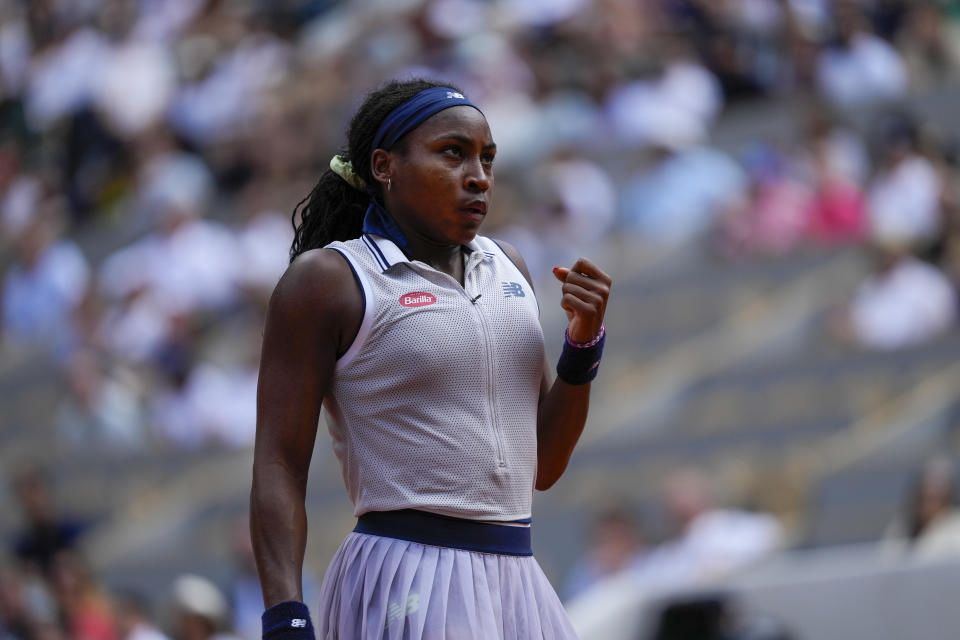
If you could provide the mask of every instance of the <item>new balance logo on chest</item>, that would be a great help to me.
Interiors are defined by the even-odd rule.
[[[508,298],[513,297],[525,297],[525,292],[521,284],[517,282],[502,282],[504,297]]]

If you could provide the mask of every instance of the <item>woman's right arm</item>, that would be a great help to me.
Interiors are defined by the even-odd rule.
[[[330,249],[305,252],[291,264],[274,291],[268,307],[261,357],[257,396],[257,421],[250,507],[251,536],[265,605],[269,607],[279,602],[302,599],[301,574],[307,531],[307,517],[304,503],[307,479],[322,401],[333,374],[338,354],[346,349],[362,319],[362,294],[345,259]]]

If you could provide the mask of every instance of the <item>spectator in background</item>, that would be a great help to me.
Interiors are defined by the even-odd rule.
[[[924,557],[929,557],[960,554],[960,507],[957,494],[955,465],[949,458],[937,457],[926,462],[917,474],[904,504],[904,512],[901,517],[889,525],[885,534],[884,549],[889,552],[911,552]]]
[[[821,0],[810,1],[804,0],[780,0],[779,4],[783,7],[783,27],[779,35],[779,45],[781,57],[776,80],[781,91],[796,94],[804,94],[811,93],[817,85],[821,48],[821,36],[828,28],[828,4]]]
[[[956,322],[957,308],[953,290],[947,277],[934,267],[911,256],[904,247],[889,244],[875,246],[873,250],[874,272],[857,290],[840,328],[841,337],[848,337],[860,345],[873,349],[890,350],[912,346],[934,339],[950,329]]]
[[[154,208],[158,223],[156,230],[137,242],[114,253],[106,259],[100,270],[101,284],[114,306],[106,318],[103,332],[111,349],[134,361],[141,361],[151,356],[169,337],[173,323],[179,318],[223,311],[235,302],[238,294],[237,281],[241,267],[236,239],[231,231],[219,223],[202,218],[210,197],[210,185],[202,167],[195,159],[179,156],[167,161],[150,182],[148,204]]]
[[[867,170],[867,158],[862,140],[851,132],[832,123],[824,111],[816,110],[811,113],[806,129],[805,149],[801,159],[801,173],[814,192],[811,208],[807,218],[809,238],[817,244],[833,245],[856,242],[862,239],[867,229],[864,196],[860,186],[865,178]]]
[[[675,128],[666,120],[656,131],[657,140],[653,141],[651,167],[639,172],[628,180],[621,194],[621,208],[623,226],[651,244],[669,247],[689,242],[713,226],[716,221],[734,209],[744,207],[748,193],[748,181],[745,172],[733,159],[717,149],[698,145],[699,135],[681,125]]]
[[[234,448],[249,447],[253,445],[256,427],[256,402],[259,358],[257,350],[248,348],[246,361],[233,366],[220,366],[207,362],[199,364],[191,373],[187,383],[187,393],[194,412],[190,428],[196,432],[206,445]]]
[[[28,123],[33,131],[58,141],[63,149],[61,169],[65,193],[69,201],[71,218],[79,223],[88,221],[103,204],[110,189],[116,186],[115,179],[123,175],[126,169],[126,144],[110,130],[111,121],[105,118],[113,107],[96,106],[97,95],[105,85],[104,68],[110,68],[126,29],[126,11],[119,5],[114,10],[51,16],[51,40],[38,46],[30,61],[28,80],[22,95]],[[140,94],[136,91],[130,91],[129,79],[127,97]]]
[[[825,104],[816,100],[807,111],[804,122],[798,132],[802,141],[803,163],[811,164],[815,162],[810,156],[821,156],[825,171],[835,178],[858,185],[863,185],[868,179],[871,167],[871,161],[866,144],[861,134],[851,125],[844,122]],[[807,167],[804,171],[809,172],[811,168]]]
[[[77,246],[69,239],[61,239],[63,219],[63,202],[56,199],[48,199],[41,204],[30,220],[23,225],[16,238],[14,263],[3,280],[2,305],[3,330],[7,340],[46,347],[55,357],[65,357],[74,345],[73,313],[88,292],[90,273],[87,261]]]
[[[552,264],[563,264],[583,253],[600,250],[599,243],[606,239],[612,227],[616,213],[616,192],[613,182],[604,168],[573,150],[560,148],[545,161],[537,172],[535,180],[539,193],[541,223],[538,227],[538,242]]]
[[[701,141],[723,106],[723,95],[718,80],[694,55],[690,44],[683,38],[662,34],[656,43],[660,48],[658,60],[663,59],[659,72],[651,78],[622,82],[611,91],[607,101],[606,108],[615,144],[633,146],[663,143],[668,135],[673,143]]]
[[[904,58],[907,68],[911,87],[916,90],[927,90],[955,78],[960,70],[960,30],[946,19],[943,3],[932,0],[919,0],[910,8],[905,27],[897,38],[896,43]]]
[[[199,349],[196,339],[196,333],[184,317],[180,322],[175,322],[168,338],[155,353],[156,377],[147,408],[147,419],[151,433],[157,442],[187,449],[196,449],[206,444],[206,437],[196,426],[199,420],[190,391],[189,381],[197,359],[196,353]]]
[[[741,7],[740,19],[747,19],[751,15],[756,21],[752,24],[737,24],[717,25],[704,34],[701,54],[722,87],[725,99],[730,102],[758,97],[773,88],[773,66],[776,62],[772,49],[765,40],[765,31],[774,27],[777,17],[770,14],[777,11],[776,3],[771,2],[762,4],[754,3],[749,8]]]
[[[170,50],[162,44],[133,36],[128,38],[123,34],[112,47],[111,54],[105,57],[103,66],[97,70],[99,76],[93,94],[93,101],[105,124],[115,136],[128,140],[144,132],[158,123],[164,115],[176,89],[176,71]]]
[[[195,356],[200,347],[196,330],[188,317],[180,316],[171,324],[172,328],[167,340],[155,354],[153,361],[158,374],[147,408],[149,429],[158,442],[186,449],[200,449],[214,447],[242,448],[252,445],[256,422],[256,391],[258,375],[259,349],[254,341],[245,342],[230,349],[229,356],[217,363],[209,358],[201,360]]]
[[[58,553],[71,549],[75,546],[84,526],[79,522],[62,516],[56,510],[48,481],[39,468],[31,467],[20,472],[14,479],[14,488],[18,505],[23,515],[24,527],[15,540],[13,550],[18,559],[30,566],[36,567],[42,574],[48,574]]]
[[[820,90],[831,103],[847,109],[868,103],[891,100],[901,96],[907,91],[907,71],[903,61],[896,49],[872,32],[860,4],[854,0],[840,0],[834,4],[835,41],[820,54],[817,73]]]
[[[118,640],[169,640],[168,636],[161,631],[155,624],[151,615],[149,603],[145,597],[136,591],[126,590],[114,594],[116,621],[116,626],[118,633]]]
[[[73,451],[89,451],[133,452],[142,449],[146,443],[142,410],[138,399],[129,386],[109,373],[106,367],[92,350],[80,349],[70,359],[66,368],[67,394],[58,407],[56,421],[60,441]]]
[[[260,310],[265,311],[270,294],[289,263],[289,250],[294,236],[289,216],[277,210],[277,194],[271,191],[265,180],[251,184],[244,192],[241,204],[242,224],[236,233],[240,252],[238,259],[244,266],[239,275],[239,283],[244,293]]]
[[[24,101],[29,124],[35,131],[45,131],[89,106],[93,97],[102,69],[110,57],[112,47],[104,33],[93,24],[67,21],[61,16],[52,16],[52,36],[49,42],[38,42],[29,65],[27,84],[24,88]]]
[[[650,551],[632,570],[638,584],[651,589],[684,587],[708,582],[756,560],[776,550],[782,543],[783,533],[780,525],[773,516],[734,509],[718,508],[712,495],[708,479],[699,470],[683,469],[670,474],[664,484],[664,504],[675,528],[675,536]]]
[[[572,599],[605,578],[626,569],[643,555],[646,549],[644,535],[638,523],[625,509],[615,507],[598,514],[591,525],[587,549],[571,570],[564,587],[564,600]]]
[[[28,601],[27,590],[24,576],[12,567],[0,565],[0,640],[27,640],[35,635],[35,617]]]
[[[918,152],[918,133],[916,123],[908,115],[894,114],[884,121],[881,127],[878,171],[871,181],[867,193],[867,203],[872,237],[882,242],[919,246],[931,243],[941,229],[940,202],[942,187],[939,174],[933,164]]]
[[[111,604],[83,558],[74,549],[65,549],[56,553],[52,560],[49,573],[52,590],[58,606],[66,635],[71,640],[119,640]]]
[[[39,178],[28,171],[24,170],[21,151],[14,140],[4,135],[0,140],[0,249],[6,249],[30,222],[33,217],[40,199],[43,194],[43,187]]]
[[[197,575],[185,574],[178,577],[172,585],[172,600],[175,616],[175,628],[174,639],[179,640],[240,640],[229,628],[230,613],[227,601],[219,588],[212,581]]]
[[[172,209],[179,209],[190,215],[199,216],[205,214],[215,192],[214,176],[202,157],[183,148],[168,128],[160,126],[154,128],[140,139],[137,179],[138,212],[147,226],[162,230]]]
[[[269,93],[286,74],[290,56],[289,45],[262,27],[262,23],[252,20],[246,25],[238,24],[244,17],[239,12],[233,11],[226,14],[207,16],[224,23],[211,28],[211,32],[193,34],[185,40],[195,47],[193,69],[174,97],[170,109],[170,120],[176,131],[198,145],[211,147],[228,140],[253,123],[260,106],[261,97]],[[210,36],[228,41],[219,43],[210,41]]]
[[[752,146],[745,155],[744,162],[751,180],[750,199],[745,207],[731,210],[725,219],[721,220],[727,239],[727,251],[737,254],[749,253],[782,254],[793,249],[804,240],[810,224],[809,219],[814,206],[814,194],[809,187],[796,177],[792,161],[788,154],[771,144],[759,143]]]

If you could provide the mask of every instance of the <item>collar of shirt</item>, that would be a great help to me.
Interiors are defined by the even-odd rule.
[[[371,207],[367,212],[364,218],[361,239],[371,252],[379,267],[384,272],[395,265],[401,263],[415,264],[423,267],[432,268],[420,261],[412,260],[401,247],[406,247],[406,240],[396,223],[382,207]],[[483,261],[492,260],[495,254],[483,250],[474,238],[470,243],[463,245],[469,254],[465,266],[466,271]]]

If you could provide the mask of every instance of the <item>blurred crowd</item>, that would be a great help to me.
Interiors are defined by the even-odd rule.
[[[586,552],[570,573],[561,595],[567,599],[574,599],[605,579],[624,572],[629,574],[637,587],[647,592],[666,591],[707,584],[769,554],[785,545],[785,532],[773,516],[723,505],[708,476],[697,468],[675,470],[664,480],[660,500],[662,531],[656,532],[626,505],[615,505],[597,515],[588,533]]]
[[[803,638],[776,616],[745,606],[731,585],[736,579],[767,560],[795,543],[773,515],[740,506],[723,493],[714,475],[702,469],[688,468],[674,470],[664,477],[656,504],[641,506],[629,498],[596,512],[585,528],[585,550],[566,579],[560,592],[570,611],[594,637],[645,638],[652,640],[788,640]],[[960,559],[960,502],[957,489],[960,478],[955,460],[940,453],[921,463],[903,483],[901,508],[889,520],[876,545],[860,547],[865,563],[893,566],[915,566]],[[621,617],[624,611],[645,612],[648,634],[624,634],[623,629],[635,629]],[[843,574],[843,570],[832,564],[829,573]],[[820,576],[828,584],[832,578]]]
[[[863,247],[874,260],[871,274],[825,328],[837,339],[872,349],[906,348],[956,330],[960,279],[960,133],[931,126],[908,107],[909,97],[960,85],[960,0],[93,0],[11,0],[0,4],[0,331],[3,358],[49,356],[67,391],[54,412],[59,447],[123,453],[166,448],[248,447],[252,444],[261,322],[266,303],[288,260],[292,212],[342,143],[347,120],[365,92],[391,76],[448,78],[483,108],[498,144],[497,195],[484,232],[515,243],[535,274],[624,236],[641,252],[701,251],[724,261],[784,255],[811,248]],[[69,637],[93,640],[162,639],[136,594],[105,596],[71,545],[83,525],[68,522],[41,542],[57,552],[0,575],[0,639]],[[600,575],[629,564],[652,580],[714,571],[698,560],[736,529],[757,546],[717,553],[747,558],[778,543],[780,525],[764,516],[710,508],[698,479],[679,477],[669,499],[682,525],[675,543],[646,553],[641,533],[624,513],[610,512],[597,523],[597,544],[569,579],[568,596],[585,588]],[[725,110],[754,103],[778,105],[800,115],[789,137],[754,137],[737,149],[721,148],[710,137]],[[217,612],[210,633],[223,633],[226,607],[203,582],[188,579],[185,590]],[[38,616],[24,632],[16,612],[26,608]],[[204,640],[198,633],[167,626],[177,638]]]
[[[21,528],[4,547],[0,562],[0,640],[203,640],[260,640],[260,616],[264,608],[246,519],[239,518],[229,540],[232,562],[228,577],[217,582],[198,574],[184,573],[159,588],[128,584],[105,585],[86,560],[81,538],[84,531],[95,524],[78,518],[59,506],[43,469],[27,466],[11,480],[10,492],[20,512]],[[305,597],[314,602],[317,597],[316,583],[308,571],[304,577]]]
[[[958,223],[958,149],[950,132],[929,129],[901,105],[905,96],[949,84],[960,66],[960,2],[873,0],[568,0],[561,2],[450,0],[383,2],[216,0],[38,0],[4,3],[0,11],[0,226],[3,232],[2,332],[8,351],[40,344],[58,364],[70,393],[56,417],[65,444],[125,451],[149,447],[249,446],[253,432],[257,355],[263,306],[285,265],[292,232],[289,215],[338,148],[349,113],[364,92],[390,76],[421,75],[451,79],[483,106],[499,144],[497,200],[486,229],[517,244],[536,274],[620,235],[634,240],[638,251],[670,250],[696,243],[726,259],[791,252],[805,246],[866,245],[876,253],[876,271],[831,325],[837,336],[874,348],[892,349],[922,342],[955,327],[960,266]],[[733,152],[710,145],[710,132],[729,104],[762,99],[805,103],[801,122],[789,139],[757,139]]]

